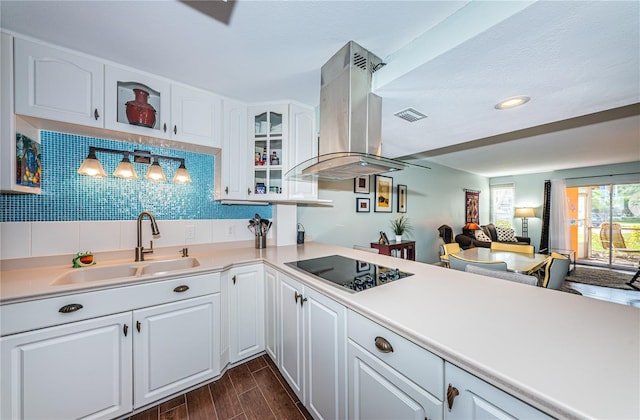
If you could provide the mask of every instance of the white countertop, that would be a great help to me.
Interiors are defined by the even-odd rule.
[[[313,287],[354,310],[401,334],[421,346],[555,417],[578,417],[606,419],[640,419],[640,309],[553,290],[534,287],[336,246],[309,242],[301,246],[269,247],[258,251],[249,243],[190,246],[190,254],[200,261],[200,267],[175,273],[171,277],[206,271],[225,269],[234,264],[265,262]],[[51,281],[72,268],[59,257],[41,260],[2,261],[0,303],[5,304],[59,295],[121,286],[129,283],[105,281],[82,285],[50,286]],[[344,255],[411,272],[416,275],[358,293],[352,293],[288,267],[283,263],[332,254]],[[108,256],[95,255],[101,265],[131,262],[128,254],[115,254]],[[155,258],[175,258],[177,249],[158,251]],[[136,282],[158,281],[159,277],[141,277]]]

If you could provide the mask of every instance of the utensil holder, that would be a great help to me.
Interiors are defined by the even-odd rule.
[[[266,248],[266,236],[258,235],[256,236],[255,237],[255,248],[257,249],[261,249]]]

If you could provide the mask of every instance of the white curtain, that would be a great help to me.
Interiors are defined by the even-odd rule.
[[[568,217],[568,210],[566,192],[566,183],[564,179],[551,180],[551,198],[549,230],[549,245],[550,249],[558,249],[563,250],[570,249],[570,239]]]

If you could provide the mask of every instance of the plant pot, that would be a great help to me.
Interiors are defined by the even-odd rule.
[[[156,110],[148,102],[149,93],[141,89],[133,89],[135,96],[135,100],[133,100],[126,102],[126,112],[127,118],[130,124],[152,128],[155,124],[156,116]]]
[[[402,235],[395,235],[395,239],[396,243],[398,243],[402,241]]]

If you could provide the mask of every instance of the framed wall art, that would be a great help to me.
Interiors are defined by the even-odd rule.
[[[479,224],[479,197],[480,191],[469,190],[465,189],[465,203],[466,223],[474,223]]]
[[[375,177],[375,195],[374,212],[385,212],[392,213],[393,196],[393,178],[385,176],[377,175]]]
[[[397,211],[400,213],[406,213],[407,211],[407,186],[405,185],[399,184],[397,187]]]
[[[356,198],[356,212],[361,213],[366,213],[370,212],[370,199],[368,198]]]
[[[354,178],[354,193],[366,193],[366,194],[370,193],[369,178],[368,174],[367,176],[359,176]]]

